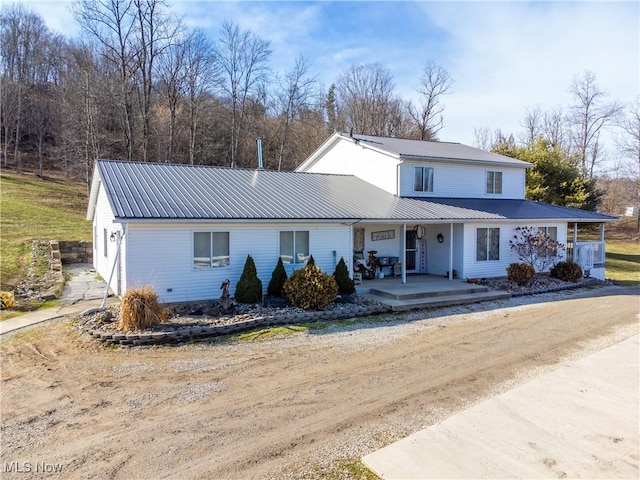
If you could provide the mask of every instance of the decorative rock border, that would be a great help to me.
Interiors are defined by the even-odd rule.
[[[371,306],[359,306],[338,311],[318,311],[298,313],[275,316],[258,317],[254,319],[231,324],[219,325],[187,325],[172,331],[151,331],[139,333],[108,332],[100,330],[90,330],[89,334],[96,340],[106,344],[126,346],[141,346],[171,344],[180,344],[197,340],[201,340],[239,333],[255,329],[297,323],[311,323],[348,318],[359,317],[391,312],[391,307],[384,305],[373,305]]]

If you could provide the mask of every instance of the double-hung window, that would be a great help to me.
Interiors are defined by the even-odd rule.
[[[229,248],[229,232],[194,232],[193,237],[193,265],[195,269],[216,268],[225,267],[229,266],[230,261]]]
[[[305,264],[309,257],[309,231],[280,231],[280,257],[282,260],[283,264]]]
[[[477,235],[476,258],[477,261],[490,261],[499,260],[500,240],[500,228],[477,228]]]
[[[541,256],[551,257],[555,257],[558,253],[557,248],[557,227],[538,227],[538,231],[539,235],[546,239],[552,240],[549,242],[544,241],[544,245],[550,244],[546,250],[542,246],[540,252]]]
[[[502,172],[498,171],[486,171],[486,194],[502,194]]]
[[[414,169],[414,191],[427,192],[433,192],[434,176],[434,168],[430,167],[416,166]]]

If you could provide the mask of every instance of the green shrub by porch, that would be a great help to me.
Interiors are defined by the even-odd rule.
[[[575,262],[571,261],[561,261],[554,266],[550,271],[550,276],[564,281],[569,282],[575,283],[582,278],[583,272],[579,264]]]
[[[282,292],[284,284],[288,277],[281,258],[279,258],[277,264],[272,273],[271,279],[268,285],[267,294],[271,296],[282,297]]]
[[[333,278],[334,277],[338,286],[338,292],[341,294],[352,295],[355,291],[355,284],[352,278],[350,278],[348,268],[345,262],[343,257],[341,257],[340,261],[339,261],[333,274]]]
[[[510,281],[514,281],[517,285],[521,286],[525,286],[532,280],[535,275],[535,269],[530,264],[526,263],[511,263],[507,269],[507,276]]]
[[[235,300],[240,303],[259,303],[262,297],[262,281],[257,277],[257,272],[253,258],[248,254],[241,277],[237,284],[234,296]]]

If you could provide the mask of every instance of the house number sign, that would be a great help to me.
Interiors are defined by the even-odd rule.
[[[371,233],[372,241],[385,240],[390,239],[394,239],[395,237],[395,230],[384,230],[386,231],[373,232]]]

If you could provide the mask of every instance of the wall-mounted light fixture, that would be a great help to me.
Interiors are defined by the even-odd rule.
[[[438,233],[437,238],[436,236],[438,243],[443,243],[444,241],[444,237],[442,233]]]
[[[109,238],[111,242],[115,242],[117,238],[116,232],[114,231],[113,233],[112,231]]]

